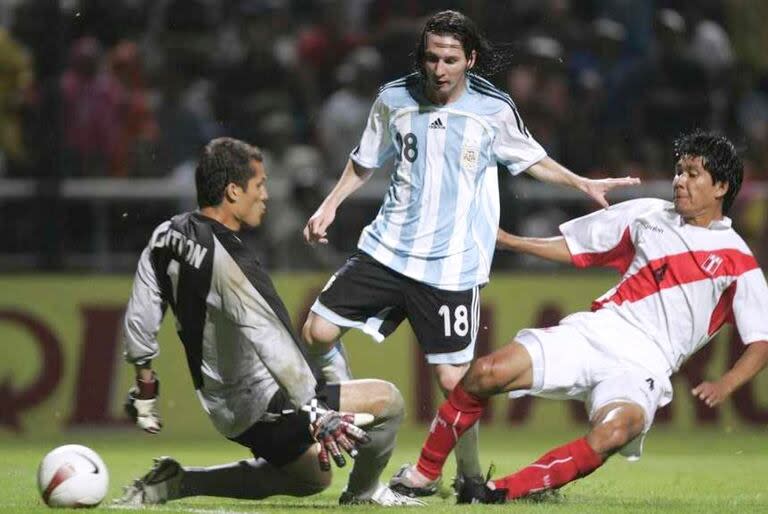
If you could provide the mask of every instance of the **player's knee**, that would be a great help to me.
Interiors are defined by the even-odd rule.
[[[313,349],[321,350],[326,346],[335,343],[337,338],[327,326],[328,324],[324,323],[322,319],[310,314],[302,328],[302,338],[305,343]]]
[[[377,419],[382,420],[402,417],[404,412],[404,399],[398,388],[393,384],[382,380],[380,384],[376,389],[375,397],[372,399],[371,406],[372,413]]]
[[[635,413],[623,413],[597,424],[591,431],[588,437],[588,442],[597,452],[605,455],[609,455],[617,451],[642,433],[644,425],[643,415]]]
[[[468,371],[462,382],[463,388],[468,392],[475,395],[482,396],[493,394],[499,390],[505,384],[500,380],[499,365],[498,359],[493,354],[481,357],[474,362]]]

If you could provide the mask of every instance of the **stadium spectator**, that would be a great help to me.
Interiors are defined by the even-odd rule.
[[[456,11],[442,11],[431,16],[425,23],[415,54],[418,71],[384,86],[375,101],[359,145],[352,151],[339,181],[307,223],[303,234],[308,243],[328,243],[327,231],[340,204],[390,158],[395,157],[396,169],[392,174],[389,191],[376,219],[362,231],[357,251],[333,277],[315,302],[302,332],[327,380],[350,377],[339,339],[350,327],[359,328],[380,342],[407,317],[443,391],[447,394],[463,375],[473,357],[479,317],[479,287],[487,282],[499,218],[497,161],[515,175],[525,171],[538,179],[579,189],[606,206],[605,193],[616,186],[638,183],[635,178],[590,180],[574,174],[551,159],[526,129],[510,97],[470,70],[484,70],[494,65],[494,51],[469,18]],[[457,450],[460,475],[481,475],[474,431]]]
[[[380,54],[372,47],[360,47],[352,52],[338,69],[337,77],[341,87],[327,98],[321,108],[317,122],[318,139],[326,160],[326,170],[342,170],[349,156],[349,142],[355,140],[365,127],[371,103],[375,97],[380,81],[380,73],[382,62]]]
[[[206,468],[183,467],[171,457],[158,458],[150,472],[127,487],[119,503],[127,505],[148,505],[196,495],[259,499],[275,495],[306,496],[320,492],[331,484],[330,457],[339,466],[346,464],[340,447],[356,458],[347,486],[339,500],[341,504],[414,505],[421,503],[396,494],[378,480],[391,455],[403,413],[403,399],[393,384],[375,379],[328,384],[310,367],[284,306],[268,275],[237,235],[242,228],[259,226],[266,211],[267,177],[260,150],[241,141],[228,138],[211,140],[201,155],[195,176],[199,210],[178,215],[158,225],[140,259],[124,321],[125,358],[135,366],[136,382],[129,392],[126,410],[141,428],[154,435],[162,429],[158,408],[159,383],[151,364],[160,351],[157,336],[167,305],[173,310],[196,392],[206,413],[221,435],[252,450],[254,459]],[[352,423],[366,417],[370,424],[367,434]]]
[[[114,76],[105,69],[103,58],[103,50],[99,41],[91,37],[82,37],[74,42],[70,50],[70,62],[60,81],[63,141],[65,156],[66,175],[105,176],[117,148],[121,128],[118,108],[120,87]]]
[[[589,412],[590,428],[586,436],[552,450],[532,464],[511,475],[495,480],[464,481],[458,494],[459,503],[501,503],[560,487],[593,472],[615,453],[639,459],[646,432],[651,428],[656,410],[671,402],[673,392],[669,377],[728,322],[735,324],[747,350],[717,381],[705,380],[691,390],[694,397],[715,408],[768,364],[768,289],[764,274],[743,239],[731,227],[731,220],[726,215],[738,194],[743,174],[742,162],[728,139],[711,133],[697,132],[680,137],[675,143],[674,202],[647,198],[628,201],[560,225],[562,237],[524,238],[499,231],[498,246],[579,267],[600,266],[614,268],[623,275],[618,284],[594,302],[592,311],[572,314],[553,327],[520,330],[513,341],[490,355],[478,359],[440,408],[416,467],[408,469],[414,483],[424,488],[437,479],[458,435],[476,423],[491,396],[508,391],[513,398],[528,395],[584,401]]]
[[[33,74],[31,58],[26,49],[16,42],[6,30],[0,27],[0,67],[3,71],[0,75],[0,175],[4,175],[9,169],[22,166],[29,160],[23,136],[22,125],[22,111],[33,80]]]
[[[117,102],[120,130],[115,150],[110,163],[110,175],[124,177],[130,175],[136,175],[152,169],[149,156],[159,138],[158,127],[150,107],[138,45],[129,41],[120,41],[110,52],[110,68],[120,87]]]

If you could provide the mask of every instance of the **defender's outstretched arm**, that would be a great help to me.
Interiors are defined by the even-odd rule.
[[[561,236],[546,238],[524,237],[513,235],[499,228],[497,235],[497,241],[496,245],[497,249],[505,250],[509,250],[532,255],[552,261],[564,263],[571,263],[571,254],[565,241],[565,238]]]

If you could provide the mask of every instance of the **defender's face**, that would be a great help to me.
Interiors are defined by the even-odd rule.
[[[459,98],[465,87],[465,74],[475,64],[475,52],[467,60],[461,41],[450,35],[442,35],[427,33],[423,66],[426,79],[426,94],[429,99],[438,104],[446,104]]]
[[[675,211],[687,221],[696,220],[704,221],[719,218],[722,214],[722,199],[728,189],[728,184],[720,182],[714,183],[712,175],[704,168],[702,156],[683,156],[677,163],[675,167],[675,177],[673,181]]]
[[[250,165],[254,173],[247,183],[245,188],[240,195],[236,203],[236,217],[241,224],[251,227],[259,226],[266,211],[266,202],[268,198],[267,185],[266,187],[267,175],[263,163],[255,160],[251,160]]]

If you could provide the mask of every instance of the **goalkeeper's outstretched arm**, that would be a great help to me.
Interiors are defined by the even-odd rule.
[[[496,245],[497,249],[514,251],[533,255],[547,260],[564,263],[572,263],[571,254],[565,241],[565,238],[561,236],[546,238],[524,237],[513,235],[499,228],[497,235],[497,240]]]

